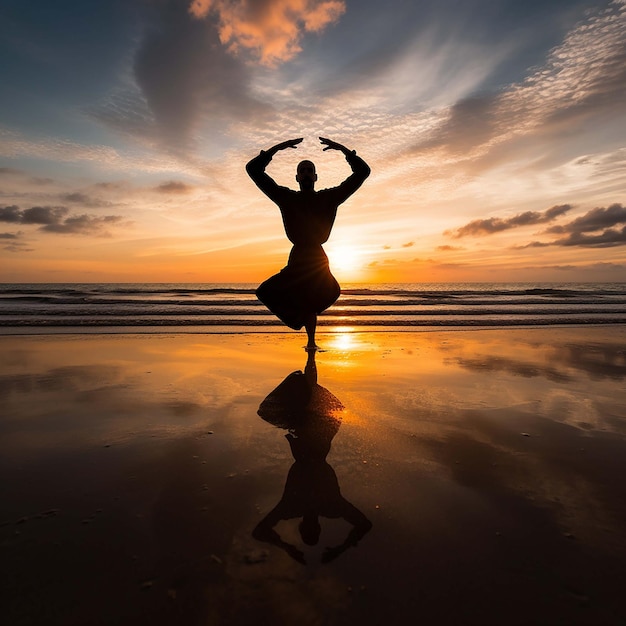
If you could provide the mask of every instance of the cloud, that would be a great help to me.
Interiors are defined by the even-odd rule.
[[[543,65],[533,69],[526,79],[496,93],[489,93],[462,98],[446,110],[444,119],[428,136],[420,135],[409,152],[418,153],[440,150],[470,166],[475,170],[490,164],[504,150],[527,149],[525,142],[532,138],[544,142],[559,137],[571,139],[572,134],[582,134],[591,120],[619,120],[626,107],[626,45],[624,37],[626,26],[626,3],[622,0],[613,0],[605,10],[598,9],[571,30],[560,45],[553,49]]]
[[[582,269],[595,271],[596,270],[604,270],[617,271],[621,272],[626,270],[626,265],[622,264],[607,262],[599,262],[586,266]]]
[[[222,119],[246,119],[250,117],[260,118],[271,110],[269,106],[252,95],[251,86],[254,75],[251,68],[228,52],[221,43],[215,26],[194,18],[189,12],[185,3],[169,0],[156,3],[146,3],[144,9],[150,13],[147,26],[137,47],[132,67],[134,83],[121,87],[110,95],[104,103],[88,111],[93,117],[125,134],[129,134],[152,145],[156,142],[169,150],[186,152],[194,143],[203,123],[217,127]]]
[[[22,156],[39,158],[62,161],[75,161],[79,160],[90,161],[96,161],[101,164],[108,164],[119,160],[120,156],[116,150],[108,146],[79,144],[64,140],[54,139],[46,139],[38,141],[29,140],[17,133],[0,127],[0,156],[11,158]]]
[[[0,207],[0,222],[16,223],[20,223],[21,219],[21,212],[18,206],[14,205],[9,206]]]
[[[525,269],[536,269],[545,270],[556,269],[566,271],[577,271],[594,272],[599,270],[604,271],[610,271],[621,272],[626,270],[626,265],[607,262],[599,262],[595,263],[582,265],[563,265],[541,266],[530,266]]]
[[[552,246],[556,246],[571,247],[576,246],[580,247],[603,248],[626,245],[626,226],[620,230],[614,229],[609,229],[598,235],[586,235],[582,233],[572,233],[566,237],[549,242],[534,241],[527,244],[513,247],[512,249],[521,250],[531,248],[540,248]]]
[[[530,211],[525,212],[506,219],[496,217],[492,218],[475,220],[456,230],[446,231],[443,233],[455,238],[459,238],[467,236],[478,236],[491,234],[523,226],[538,224],[549,222],[564,214],[573,207],[568,204],[554,206],[544,212]]]
[[[567,234],[567,236],[548,242],[535,241],[521,246],[517,246],[513,249],[521,249],[554,246],[566,246],[595,247],[599,248],[626,245],[626,226],[620,229],[614,227],[626,223],[626,206],[616,203],[606,208],[599,207],[592,209],[583,215],[564,225],[557,225],[549,228],[544,232],[554,234]],[[590,235],[585,233],[603,230],[602,233]]]
[[[94,186],[101,189],[109,190],[113,190],[124,189],[128,184],[124,182],[112,182],[106,181],[104,182],[98,182],[94,183]]]
[[[157,192],[165,194],[186,194],[192,191],[193,187],[184,183],[180,181],[170,181],[160,185],[155,188]]]
[[[414,241],[412,241],[402,244],[402,247],[405,248],[413,247],[415,243]]]
[[[387,266],[392,266],[398,263],[399,262],[397,259],[393,258],[391,259],[386,259],[378,261],[372,261],[366,266],[372,268],[376,267]]]
[[[448,116],[430,140],[428,140],[421,145],[421,149],[433,147],[444,146],[449,152],[463,155],[473,148],[485,144],[496,133],[498,118],[498,107],[499,95],[486,94],[479,96],[473,96],[461,99],[451,106],[448,112]]]
[[[57,223],[70,211],[65,207],[41,207],[37,206],[26,209],[22,211],[21,220],[21,224],[39,224],[48,225]]]
[[[100,235],[108,235],[106,228],[109,226],[118,225],[125,219],[121,216],[112,215],[108,216],[93,216],[84,214],[66,218],[62,222],[47,224],[42,226],[41,230],[48,232],[67,234]]]
[[[8,242],[3,244],[1,249],[11,252],[29,252],[34,250],[26,246],[28,245],[18,240],[23,236],[20,230],[16,233],[0,233],[0,241],[4,242],[4,241]]]
[[[85,207],[92,208],[99,208],[109,206],[111,206],[111,203],[97,198],[92,197],[80,192],[76,192],[72,193],[67,193],[60,196],[62,201],[79,204]]]
[[[447,269],[445,270],[453,269],[451,270],[461,269],[469,266],[468,264],[459,262],[449,262],[447,263],[439,263],[433,264],[433,267],[439,269]]]
[[[19,242],[13,242],[6,245],[1,248],[7,251],[16,253],[19,252],[31,252],[35,250],[33,248],[29,248],[26,244]]]
[[[568,34],[562,45],[553,50],[545,66],[539,69],[526,80],[508,93],[505,102],[508,111],[515,115],[519,113],[530,123],[534,120],[544,122],[542,126],[561,131],[564,122],[576,120],[579,124],[586,117],[623,106],[626,101],[626,47],[623,36],[626,23],[626,3],[622,0],[613,0],[607,10],[591,16],[589,20],[581,23]]]
[[[232,53],[239,53],[242,49],[250,52],[263,65],[272,67],[291,59],[301,52],[300,40],[305,32],[321,32],[330,24],[336,22],[346,9],[344,0],[265,0],[261,2],[252,2],[244,0],[194,0],[189,7],[190,13],[197,18],[217,16],[220,42]]]
[[[587,235],[583,233],[572,233],[567,237],[554,241],[551,245],[568,246],[595,247],[603,248],[604,247],[612,247],[626,245],[626,226],[620,230],[614,229],[606,229],[603,233],[596,235]]]
[[[584,215],[564,225],[556,225],[546,230],[546,232],[558,234],[565,233],[577,233],[590,232],[612,227],[618,224],[626,224],[626,208],[620,204],[616,203],[606,208],[597,207],[591,210]]]
[[[37,206],[22,210],[16,205],[0,207],[0,222],[15,223],[30,225],[39,225],[41,231],[54,233],[108,236],[107,227],[121,224],[125,219],[121,216],[112,215],[106,216],[94,216],[85,214],[72,216],[67,216],[69,209],[64,207]]]
[[[39,186],[46,186],[54,183],[54,179],[47,177],[32,177],[28,180],[33,184]]]
[[[59,222],[70,210],[63,207],[51,207],[47,206],[43,207],[37,206],[22,210],[17,205],[10,205],[12,206],[0,207],[0,222],[27,224],[37,224],[44,225]]]
[[[529,248],[536,248],[547,247],[553,245],[552,243],[542,242],[538,241],[534,241],[527,244],[521,245],[512,246],[511,249],[518,250],[523,250]]]
[[[20,175],[22,172],[19,170],[14,168],[6,167],[0,167],[0,175]]]
[[[436,249],[439,251],[445,252],[450,251],[454,251],[463,250],[464,248],[460,246],[442,245],[436,247]]]
[[[110,146],[93,144],[89,145],[48,137],[30,139],[14,131],[8,131],[0,126],[0,156],[9,158],[24,157],[71,163],[96,163],[102,170],[113,169],[126,173],[130,171],[157,172],[185,172],[196,175],[206,175],[207,170],[206,163],[193,162],[188,159],[183,159],[170,153],[158,153],[153,150],[140,152],[135,151],[123,153]],[[94,117],[98,117],[102,122],[106,117],[111,126],[132,134],[135,132],[121,123],[118,125],[114,115],[109,120],[105,112],[99,111],[103,116],[102,120],[97,114],[92,112]],[[42,179],[45,183],[54,182],[48,179]]]
[[[34,185],[41,186],[45,186],[54,182],[54,180],[48,177],[28,176],[27,173],[19,169],[8,167],[0,167],[0,176],[12,176],[22,178],[27,177],[28,182]],[[7,133],[0,130],[0,142],[2,139],[2,135],[7,135]]]

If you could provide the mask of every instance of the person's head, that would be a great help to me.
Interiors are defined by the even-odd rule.
[[[317,180],[317,176],[314,163],[308,160],[303,160],[298,164],[297,169],[296,179],[300,186],[301,190],[312,190]]]
[[[304,543],[308,545],[313,546],[318,543],[321,531],[321,527],[317,515],[313,513],[305,513],[299,525],[299,529],[301,537]]]

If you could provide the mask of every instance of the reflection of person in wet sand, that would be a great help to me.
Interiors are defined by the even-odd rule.
[[[353,173],[337,187],[316,192],[314,188],[317,177],[315,166],[310,160],[301,161],[297,167],[296,179],[300,187],[300,192],[278,185],[264,170],[278,151],[288,148],[295,148],[304,139],[300,138],[280,143],[261,153],[247,164],[246,170],[257,186],[280,208],[287,237],[294,244],[286,267],[278,274],[271,277],[258,287],[257,296],[271,311],[289,327],[298,330],[305,326],[308,338],[307,348],[315,348],[315,332],[318,315],[334,303],[340,295],[340,287],[330,271],[327,257],[321,245],[329,239],[334,222],[338,206],[358,189],[370,173],[370,168],[355,152],[332,140],[319,137],[326,150],[338,150],[343,153]]]
[[[328,562],[336,558],[348,548],[357,545],[360,540],[373,526],[363,513],[342,496],[335,472],[326,460],[332,441],[340,426],[342,405],[338,399],[326,389],[318,385],[314,351],[310,351],[304,374],[298,371],[291,374],[262,402],[258,412],[263,419],[275,425],[290,430],[286,436],[295,461],[289,471],[281,500],[254,529],[253,535],[256,539],[270,543],[285,550],[295,560],[305,564],[303,552],[282,539],[275,528],[280,521],[298,518],[302,518],[299,528],[302,539],[307,545],[317,545],[321,530],[320,517],[343,519],[353,526],[345,540],[339,545],[326,548],[321,562]]]

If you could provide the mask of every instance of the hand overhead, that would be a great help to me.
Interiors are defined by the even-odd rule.
[[[338,150],[345,154],[351,153],[349,149],[343,145],[328,138],[319,137],[320,142],[324,145],[323,151],[332,150]],[[289,148],[296,148],[303,140],[303,138],[297,138],[278,143],[269,150],[270,153],[274,154],[279,151]]]
[[[301,143],[303,140],[303,138],[295,138],[297,139],[288,140],[280,143],[274,146],[275,151],[291,148],[297,148],[297,144]]]
[[[349,152],[349,151],[346,147],[339,143],[331,140],[327,138],[319,137],[321,143],[327,145],[322,151],[326,151],[331,149],[338,150],[344,153]]]

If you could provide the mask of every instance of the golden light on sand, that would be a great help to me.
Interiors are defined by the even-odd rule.
[[[334,335],[330,344],[332,349],[344,351],[349,350],[355,346],[354,336],[351,331],[352,331],[351,327],[336,327]]]

